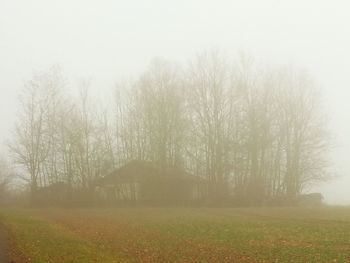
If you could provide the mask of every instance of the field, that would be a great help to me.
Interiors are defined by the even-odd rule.
[[[126,208],[92,209],[30,209],[0,208],[0,225],[7,232],[10,256],[13,262],[33,262],[38,263],[61,262],[87,263],[92,262],[266,262],[350,262],[350,208],[326,207],[322,208],[242,208],[238,209],[218,208]]]

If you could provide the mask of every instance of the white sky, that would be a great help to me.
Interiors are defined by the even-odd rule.
[[[350,204],[350,16],[350,2],[337,0],[254,0],[228,1],[220,0],[157,0],[127,0],[121,1],[89,0],[0,0],[0,142],[8,138],[16,111],[17,96],[24,80],[30,78],[33,71],[47,68],[54,64],[60,64],[73,85],[80,77],[91,77],[95,93],[109,94],[115,82],[129,77],[138,73],[145,68],[153,57],[160,56],[180,62],[185,62],[198,51],[214,47],[235,52],[244,51],[250,55],[264,61],[279,64],[290,63],[308,70],[314,77],[322,88],[336,146],[332,153],[334,160],[334,170],[340,175],[338,179],[318,187],[315,191],[321,191],[329,203],[338,204]]]

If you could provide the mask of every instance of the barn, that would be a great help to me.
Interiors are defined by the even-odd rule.
[[[199,202],[207,195],[207,184],[205,180],[188,173],[184,170],[177,167],[171,166],[160,168],[151,162],[135,160],[129,162],[125,165],[115,170],[103,177],[96,180],[94,184],[95,192],[98,201],[106,203],[125,204],[146,204],[150,205],[175,204],[189,204]]]
[[[323,200],[324,198],[322,194],[320,193],[311,193],[307,194],[303,194],[298,196],[297,201],[297,202],[299,206],[319,206],[323,204]]]

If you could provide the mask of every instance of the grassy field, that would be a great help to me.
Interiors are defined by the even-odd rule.
[[[310,209],[302,208],[247,208],[237,209],[215,208],[136,208],[102,209],[0,209],[0,221],[8,231],[11,238],[11,258],[16,262],[35,262],[39,263],[60,262],[88,263],[93,262],[259,262],[350,262],[350,208],[327,207]]]

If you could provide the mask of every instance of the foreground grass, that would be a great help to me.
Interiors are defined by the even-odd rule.
[[[18,253],[33,262],[166,262],[350,262],[350,209],[344,208],[296,209],[289,208],[261,209],[192,209],[178,208],[166,209],[88,209],[70,210],[58,209],[36,210],[0,210],[0,221],[4,222],[14,238],[14,243]]]
[[[62,262],[84,262],[88,263],[93,262],[127,262],[122,260],[104,249],[102,245],[83,239],[66,230],[58,225],[50,222],[32,217],[26,213],[11,212],[0,216],[0,220],[2,220],[13,238],[12,242],[15,246],[14,250],[11,256],[14,262],[34,262],[39,263]]]

